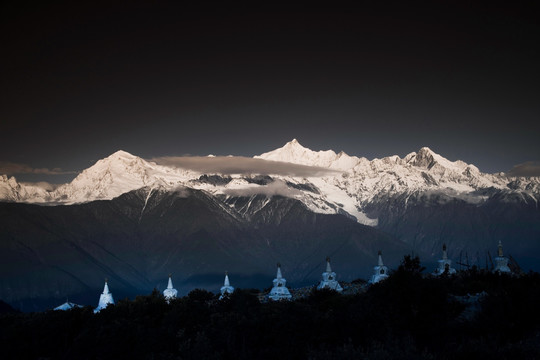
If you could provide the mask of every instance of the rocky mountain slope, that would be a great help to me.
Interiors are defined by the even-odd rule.
[[[0,200],[33,203],[72,204],[104,199],[111,199],[124,193],[144,187],[158,188],[173,190],[179,186],[206,191],[214,195],[249,193],[268,193],[267,187],[282,188],[280,194],[300,200],[313,211],[319,213],[345,213],[354,217],[362,224],[377,226],[379,216],[374,209],[381,198],[405,197],[404,206],[406,206],[409,198],[419,193],[443,195],[438,200],[451,199],[463,201],[469,204],[484,204],[496,194],[509,202],[517,201],[537,205],[540,194],[540,178],[511,178],[502,173],[496,174],[484,174],[474,166],[461,161],[452,162],[425,147],[402,158],[394,156],[371,160],[331,151],[313,151],[302,146],[294,139],[283,147],[254,158],[273,162],[290,163],[328,169],[328,173],[304,177],[286,176],[269,173],[261,175],[269,176],[264,184],[252,179],[255,175],[206,173],[170,166],[159,165],[122,151],[113,154],[80,173],[72,182],[49,192],[34,186],[18,184],[15,178],[0,177]]]
[[[14,178],[0,177],[0,287],[0,298],[9,301],[90,293],[101,287],[104,276],[115,279],[118,290],[128,295],[164,285],[166,274],[173,272],[181,290],[199,286],[217,288],[225,270],[237,276],[237,286],[263,287],[272,279],[275,262],[280,261],[292,284],[300,285],[316,281],[325,256],[336,257],[336,270],[343,280],[369,276],[378,249],[382,249],[390,267],[396,267],[402,254],[413,251],[428,265],[439,257],[442,244],[447,243],[450,258],[488,269],[499,240],[524,269],[540,270],[540,178],[510,178],[503,174],[484,174],[474,166],[461,161],[450,161],[425,147],[402,158],[395,156],[371,160],[331,151],[311,151],[294,140],[280,148],[254,158],[270,170],[250,173],[203,171],[160,164],[119,151],[83,171],[71,182],[51,191],[18,183]],[[304,176],[272,173],[276,164],[296,164],[303,167]]]
[[[169,273],[173,273],[175,287],[183,294],[197,287],[218,290],[222,284],[224,271],[228,271],[234,286],[263,288],[270,285],[275,273],[275,263],[281,262],[283,271],[292,286],[302,286],[317,282],[324,268],[325,256],[331,256],[341,281],[369,276],[378,248],[386,249],[385,256],[388,262],[397,264],[406,246],[389,235],[340,215],[315,214],[299,201],[281,196],[272,197],[234,198],[235,204],[251,202],[265,204],[259,211],[246,213],[203,191],[190,189],[171,191],[156,190],[146,187],[122,195],[112,200],[95,201],[76,205],[42,206],[14,203],[0,203],[0,298],[24,310],[37,306],[45,306],[39,301],[65,301],[66,296],[75,301],[91,304],[96,301],[105,277],[109,278],[109,286],[119,299],[125,296],[151,292],[154,287],[163,290]]]

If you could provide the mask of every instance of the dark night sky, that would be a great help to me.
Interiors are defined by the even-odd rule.
[[[168,155],[236,155],[251,156],[275,149],[294,137],[313,150],[331,149],[369,158],[406,154],[426,145],[451,160],[461,159],[487,172],[507,171],[516,164],[540,160],[540,27],[538,6],[524,3],[500,6],[443,5],[427,8],[362,8],[358,11],[328,12],[305,9],[288,12],[191,12],[181,7],[133,2],[137,5],[115,5],[82,7],[43,5],[37,7],[2,5],[1,103],[0,108],[0,161],[42,168],[79,171],[120,148],[145,158]],[[27,174],[30,170],[13,175],[22,180],[60,182],[70,180],[74,175]]]

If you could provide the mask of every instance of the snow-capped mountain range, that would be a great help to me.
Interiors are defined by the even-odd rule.
[[[205,173],[171,166],[162,165],[138,157],[124,151],[118,151],[82,172],[70,183],[62,185],[50,192],[38,186],[19,184],[14,177],[0,176],[0,201],[45,204],[70,204],[111,199],[130,191],[142,188],[169,190],[188,188],[204,191],[225,199],[237,196],[254,196],[258,194],[279,195],[298,199],[311,210],[318,213],[339,213],[351,215],[360,223],[376,227],[378,221],[377,216],[369,211],[371,204],[385,198],[401,197],[406,205],[409,197],[421,194],[438,194],[437,201],[448,201],[454,199],[474,204],[480,204],[488,200],[493,193],[504,194],[507,201],[520,201],[537,204],[540,197],[540,178],[511,178],[502,173],[496,174],[481,173],[477,167],[459,160],[452,162],[425,147],[402,158],[396,155],[372,160],[331,151],[313,151],[304,147],[295,139],[280,148],[254,157],[265,161],[297,164],[312,167],[328,169],[327,173],[304,177],[265,174],[271,177],[262,182],[252,180],[259,175]],[[220,181],[208,181],[209,177],[204,175],[213,175]]]
[[[102,286],[103,277],[111,278],[125,296],[152,291],[169,272],[176,274],[182,292],[202,286],[201,281],[221,281],[225,269],[244,279],[240,287],[263,287],[270,283],[264,274],[278,262],[284,264],[288,280],[299,286],[319,280],[322,261],[329,255],[338,264],[341,279],[349,281],[370,275],[379,249],[385,253],[385,261],[394,269],[407,251],[418,254],[429,269],[440,257],[443,244],[448,245],[448,256],[465,268],[489,269],[489,262],[501,241],[505,250],[524,271],[540,271],[540,178],[514,178],[501,174],[486,174],[462,161],[450,161],[425,147],[402,158],[394,156],[371,160],[332,151],[311,151],[294,140],[280,148],[253,158],[232,157],[161,158],[146,160],[120,150],[83,171],[71,182],[49,192],[38,186],[20,184],[12,177],[0,176],[0,262],[7,273],[19,275],[0,278],[0,298],[11,301],[43,299],[84,292]]]

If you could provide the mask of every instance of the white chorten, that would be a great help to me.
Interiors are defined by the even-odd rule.
[[[67,300],[66,301],[64,304],[62,304],[52,310],[59,310],[64,311],[69,310],[75,308],[81,308],[84,306],[72,303]]]
[[[374,284],[384,280],[389,277],[388,276],[388,269],[384,264],[382,258],[382,253],[379,249],[378,254],[378,265],[374,267],[374,273],[369,282],[369,283]]]
[[[343,291],[343,289],[340,285],[336,279],[336,273],[332,271],[330,263],[330,259],[328,256],[326,259],[326,271],[322,273],[322,280],[317,287],[317,289],[330,289],[339,292]]]
[[[227,271],[225,274],[224,284],[221,288],[220,290],[221,292],[220,299],[222,299],[227,296],[233,293],[234,291],[234,287],[231,286],[230,283]]]
[[[447,253],[447,249],[446,244],[443,244],[443,258],[439,260],[438,261],[438,267],[433,273],[433,275],[437,276],[441,275],[446,272],[448,274],[455,274],[456,270],[450,266],[452,261],[448,258]]]
[[[178,292],[173,286],[172,280],[172,276],[173,275],[169,274],[168,284],[167,289],[164,290],[163,293],[164,296],[166,301],[169,302],[177,297]]]
[[[286,280],[282,276],[280,265],[278,262],[277,267],[277,273],[276,277],[273,281],[273,287],[270,292],[269,297],[270,299],[275,301],[282,300],[291,300],[292,296],[286,286]]]
[[[508,258],[504,257],[503,252],[502,245],[501,241],[499,241],[498,248],[498,255],[495,259],[495,267],[494,272],[503,273],[511,273],[511,271],[509,267],[508,266]]]
[[[97,307],[95,308],[94,313],[96,313],[107,307],[109,304],[113,304],[114,306],[114,302],[113,297],[109,290],[106,278],[103,292],[100,296],[99,303]]]

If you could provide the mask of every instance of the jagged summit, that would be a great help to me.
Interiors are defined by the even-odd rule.
[[[434,152],[428,147],[423,147],[416,152],[416,153],[412,155],[409,161],[413,165],[419,167],[424,167],[429,169],[439,160],[446,160],[439,155]]]
[[[437,165],[444,168],[458,171],[462,171],[469,165],[460,160],[453,162],[434,152],[428,147],[423,147],[417,151],[419,152],[409,154],[405,158],[406,162],[414,166],[426,168],[428,171],[432,168]]]
[[[345,214],[364,224],[373,226],[377,225],[377,213],[373,212],[368,216],[369,209],[374,202],[390,197],[402,197],[407,200],[411,195],[417,196],[422,193],[445,195],[441,199],[457,199],[476,204],[485,202],[489,197],[485,193],[496,191],[516,194],[513,198],[525,201],[537,201],[540,193],[540,182],[534,179],[519,179],[512,182],[502,174],[484,174],[474,166],[459,160],[450,161],[427,147],[422,147],[416,152],[411,152],[403,158],[396,155],[371,160],[348,155],[342,151],[336,154],[333,150],[314,151],[301,145],[296,138],[279,148],[255,157],[260,159],[290,163],[334,170],[325,174],[314,170],[313,175],[295,176],[274,175],[263,181],[251,180],[240,174],[209,181],[199,181],[203,173],[154,163],[143,159],[121,149],[99,161],[79,174],[71,183],[63,185],[51,191],[17,183],[14,177],[0,176],[0,199],[4,201],[39,203],[60,203],[69,204],[114,198],[130,191],[145,188],[150,190],[159,188],[164,191],[174,191],[179,188],[190,188],[203,191],[213,196],[223,196],[248,197],[262,194],[267,196],[280,195],[297,199],[314,212],[329,214]]]
[[[50,192],[39,186],[18,183],[17,179],[13,176],[9,177],[6,175],[0,175],[0,201],[19,202],[24,202],[29,200],[27,199],[38,199],[34,202],[42,202],[49,201],[50,197]]]
[[[288,145],[297,145],[301,146],[297,139],[295,138],[292,139],[292,140],[285,144]]]

